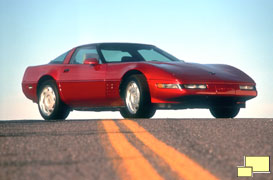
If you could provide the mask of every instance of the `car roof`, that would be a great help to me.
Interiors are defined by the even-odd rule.
[[[151,46],[155,46],[153,45],[148,44],[136,43],[130,43],[116,42],[104,42],[100,43],[94,43],[82,45],[76,47],[76,48],[81,47],[89,46],[93,46],[108,45],[128,45],[128,46],[132,45],[136,45]]]

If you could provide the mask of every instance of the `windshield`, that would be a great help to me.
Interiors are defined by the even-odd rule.
[[[102,56],[102,58],[106,63],[123,62],[128,62],[149,61],[153,61],[166,62],[179,61],[178,59],[171,55],[156,47],[151,45],[131,44],[125,44],[119,43],[121,44],[115,43],[110,43],[108,44],[101,44],[98,49]]]

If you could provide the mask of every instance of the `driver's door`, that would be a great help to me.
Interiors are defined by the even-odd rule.
[[[94,65],[84,64],[84,60],[90,58],[95,58],[99,60],[99,57],[95,46],[83,46],[85,47],[80,47],[76,49],[70,60],[69,64],[64,65],[63,69],[60,75],[60,87],[62,95],[65,101],[69,105],[73,107],[97,107],[105,105],[105,82],[106,64],[100,64]]]

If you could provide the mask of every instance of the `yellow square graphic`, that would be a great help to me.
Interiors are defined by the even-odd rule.
[[[270,172],[270,168],[269,166],[270,160],[269,156],[259,156],[261,157],[257,156],[258,157],[252,156],[246,156],[245,159],[245,166],[252,167],[253,167],[253,172]]]
[[[238,167],[238,177],[252,177],[252,167]]]

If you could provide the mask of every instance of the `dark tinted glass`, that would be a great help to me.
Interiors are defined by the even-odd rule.
[[[65,53],[59,56],[53,60],[49,62],[51,63],[48,64],[62,64],[64,60],[68,53],[69,52],[65,52]]]

